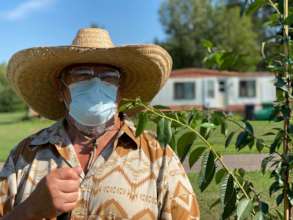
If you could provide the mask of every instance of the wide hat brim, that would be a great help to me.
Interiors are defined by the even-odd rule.
[[[16,93],[35,111],[42,116],[53,120],[57,120],[65,116],[65,107],[64,103],[59,101],[58,96],[58,90],[56,82],[61,70],[70,65],[81,63],[92,63],[112,65],[118,68],[121,72],[120,95],[123,98],[133,99],[139,97],[145,102],[149,102],[157,94],[168,78],[172,67],[172,60],[170,56],[164,49],[157,45],[134,45],[118,46],[110,48],[96,48],[73,46],[38,47],[22,50],[13,55],[8,64],[7,77]]]

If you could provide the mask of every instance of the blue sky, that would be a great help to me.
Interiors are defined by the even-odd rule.
[[[19,50],[31,47],[38,46],[69,45],[79,28],[88,26],[92,23],[96,23],[108,29],[114,43],[119,45],[130,43],[151,43],[155,37],[162,39],[165,37],[162,26],[159,21],[158,9],[162,0],[65,0],[10,0],[1,2],[0,9],[0,24],[1,30],[0,53],[0,63],[7,62],[11,55]]]

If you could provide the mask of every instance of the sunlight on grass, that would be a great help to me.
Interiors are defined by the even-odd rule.
[[[7,157],[11,149],[24,138],[34,133],[35,133],[41,129],[47,127],[53,123],[53,121],[42,119],[35,118],[30,120],[22,120],[24,116],[24,112],[18,112],[14,113],[1,113],[0,116],[0,161],[4,161]]]

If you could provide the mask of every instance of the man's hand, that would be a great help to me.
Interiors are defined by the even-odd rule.
[[[52,218],[57,216],[57,212],[61,213],[71,211],[76,205],[78,200],[79,194],[79,188],[80,180],[79,176],[82,170],[79,166],[75,168],[59,168],[52,171],[39,182],[36,188],[25,202],[31,213],[33,219],[36,218]]]

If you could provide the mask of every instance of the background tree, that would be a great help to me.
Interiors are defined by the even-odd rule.
[[[260,0],[256,1],[250,0],[225,0],[224,3],[227,8],[231,8],[236,7],[241,8],[241,14],[243,14],[245,10],[250,10],[249,14],[252,18],[253,30],[257,33],[258,37],[257,41],[261,44],[262,42],[266,42],[271,45],[266,46],[266,53],[268,57],[272,57],[277,56],[281,48],[282,42],[280,42],[281,37],[283,33],[282,32],[282,25],[279,21],[278,16],[276,16],[274,8],[269,5],[269,0]],[[267,60],[262,60],[258,63],[257,68],[259,70],[265,70],[267,65],[268,65]],[[281,13],[283,14],[282,1],[277,1],[273,0],[270,2],[273,2]],[[293,7],[293,1],[288,1],[288,7],[291,8]],[[292,40],[293,32],[288,33]],[[280,36],[279,40],[275,38],[276,35]],[[262,5],[261,9],[257,6]],[[250,4],[254,2],[257,4]],[[265,3],[264,5],[261,4]]]
[[[257,65],[260,60],[260,48],[258,43],[258,34],[253,31],[251,16],[247,16],[239,17],[240,6],[231,7],[227,7],[223,4],[213,4],[209,1],[195,0],[166,0],[162,2],[159,12],[160,16],[160,20],[167,35],[167,39],[164,41],[155,40],[155,42],[160,44],[168,50],[174,59],[174,68],[195,67],[202,67],[202,61],[206,54],[206,50],[202,45],[202,40],[206,39],[214,43],[220,50],[222,49],[239,55],[237,61],[227,68],[228,70],[249,71],[255,70]]]
[[[0,112],[8,112],[20,110],[23,110],[25,107],[24,103],[18,98],[10,86],[7,80],[5,75],[6,71],[6,64],[0,64]]]

